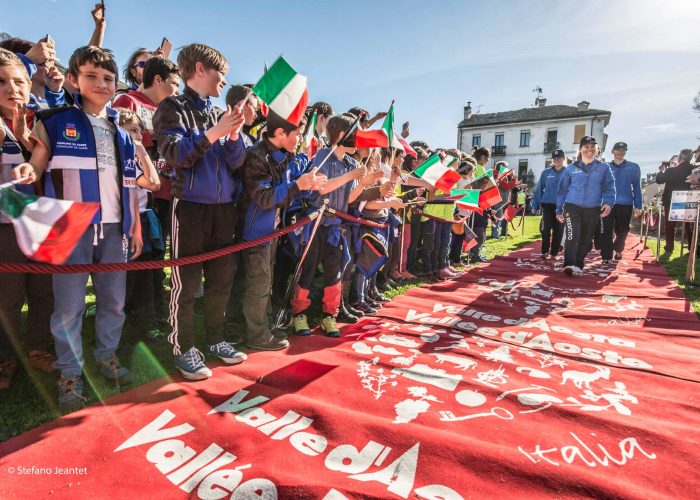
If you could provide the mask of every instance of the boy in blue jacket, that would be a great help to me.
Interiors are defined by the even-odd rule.
[[[564,269],[567,275],[582,275],[585,257],[592,247],[592,239],[600,217],[605,217],[610,213],[615,201],[615,181],[609,166],[595,158],[597,140],[590,136],[584,136],[580,142],[581,159],[567,166],[560,180],[557,193],[557,217],[560,222],[565,222],[566,231]]]
[[[100,206],[90,226],[83,235],[66,264],[81,264],[125,262],[130,249],[133,259],[140,254],[142,246],[138,201],[135,188],[139,183],[140,172],[136,168],[134,145],[127,133],[117,125],[118,113],[107,105],[116,93],[118,69],[110,51],[87,45],[76,50],[69,60],[68,79],[77,91],[74,105],[41,111],[31,136],[35,143],[30,162],[15,167],[14,177],[28,177],[32,182],[47,170],[44,180],[44,195],[59,199],[87,202],[98,202]],[[58,360],[53,366],[60,371],[58,402],[62,410],[74,409],[85,403],[81,373],[84,362],[81,331],[88,273],[53,275],[54,309],[50,322]],[[125,318],[124,311],[126,272],[91,272],[96,298],[95,330],[96,336],[95,357],[102,375],[120,384],[128,384],[132,378],[128,370],[121,366],[115,354],[118,347]]]
[[[639,165],[626,160],[627,144],[623,142],[617,142],[612,149],[613,161],[609,164],[615,180],[616,199],[609,216],[602,218],[601,251],[601,257],[604,263],[609,263],[611,259],[621,260],[626,238],[629,232],[631,218],[640,216],[642,207],[641,174]]]
[[[172,188],[173,199],[172,208],[171,248],[173,258],[195,255],[233,244],[237,215],[232,196],[238,191],[239,178],[233,174],[243,163],[246,148],[239,134],[245,119],[239,107],[222,112],[213,106],[210,97],[218,97],[225,86],[224,76],[228,71],[227,61],[219,51],[202,44],[192,44],[181,48],[177,61],[185,87],[183,94],[167,98],[160,103],[153,118],[153,125],[159,152],[176,173]],[[229,364],[238,364],[247,358],[224,339],[225,313],[234,273],[233,254],[205,262],[173,268],[171,279],[172,285],[169,320],[172,327],[168,340],[172,343],[176,366],[187,380],[202,380],[211,376],[213,372],[204,364],[204,355],[196,348],[193,318],[195,294],[201,281],[202,270],[205,278],[204,305],[207,353]]]
[[[554,259],[558,255],[564,227],[556,218],[557,189],[564,170],[566,158],[564,150],[558,149],[552,152],[552,166],[543,171],[535,190],[531,206],[533,214],[541,208],[542,216],[540,224],[540,232],[542,237],[541,256],[544,260],[550,257]]]

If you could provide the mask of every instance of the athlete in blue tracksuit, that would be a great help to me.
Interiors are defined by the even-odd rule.
[[[609,214],[615,202],[615,181],[609,165],[594,158],[596,150],[596,140],[590,136],[584,136],[581,140],[579,149],[582,159],[567,166],[560,180],[557,193],[557,216],[561,222],[565,222],[566,233],[564,271],[570,275],[578,275],[582,273],[585,256],[591,250],[592,238],[601,215],[605,217]]]
[[[542,215],[540,226],[540,231],[542,238],[541,256],[544,260],[549,257],[555,258],[559,251],[563,230],[563,224],[557,220],[556,213],[557,189],[564,170],[566,159],[563,150],[558,149],[552,152],[552,167],[544,170],[535,189],[533,200],[531,206],[533,213],[542,208]]]
[[[612,260],[613,255],[616,261],[621,259],[632,216],[638,217],[641,212],[642,204],[641,181],[641,172],[638,164],[628,161],[624,158],[627,150],[627,144],[623,142],[618,142],[614,146],[612,151],[614,158],[609,164],[613,175],[615,179],[616,197],[615,203],[609,215],[602,218],[601,245],[601,257],[604,262]]]

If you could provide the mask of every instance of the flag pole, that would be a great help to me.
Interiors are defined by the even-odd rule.
[[[276,317],[274,323],[273,330],[280,330],[284,325],[285,309],[291,298],[296,284],[300,277],[303,263],[309,250],[312,241],[323,218],[324,213],[328,208],[329,199],[324,199],[322,205],[318,211],[314,224],[310,233],[309,239],[301,255],[294,274],[287,287],[281,308]]]
[[[1,184],[0,185],[0,190],[5,189],[11,188],[15,185],[22,184],[29,180],[29,177],[25,177],[18,179],[14,180]]]

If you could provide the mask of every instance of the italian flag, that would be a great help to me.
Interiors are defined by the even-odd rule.
[[[382,129],[386,135],[388,139],[388,144],[392,147],[400,150],[404,150],[403,146],[399,140],[399,137],[395,134],[394,129],[394,101],[392,101],[388,112],[384,120],[382,125]]]
[[[454,196],[461,196],[456,201],[457,206],[461,209],[466,210],[474,211],[480,214],[483,214],[483,209],[479,205],[479,201],[480,191],[476,189],[455,189],[450,192],[451,197]]]
[[[489,208],[501,202],[502,198],[499,190],[494,180],[493,171],[490,169],[484,177],[485,181],[484,185],[481,189],[478,205],[483,209]]]
[[[362,130],[358,129],[355,133],[355,148],[363,148],[388,147],[388,137],[383,129],[373,130]]]
[[[398,140],[401,144],[407,156],[408,155],[414,157],[412,158],[417,158],[417,152],[410,146],[406,140],[401,137],[397,137]]]
[[[507,167],[504,165],[500,165],[499,167],[498,176],[497,176],[499,180],[504,177],[514,173],[514,172],[513,168]]]
[[[464,252],[468,252],[472,248],[478,244],[478,241],[476,235],[470,227],[466,224],[464,224],[464,240],[462,250]]]
[[[306,110],[308,102],[308,86],[306,77],[297,72],[280,56],[253,88],[253,92],[274,112],[286,120],[295,125],[299,124]]]
[[[454,170],[443,164],[438,154],[432,154],[429,158],[413,171],[413,174],[444,192],[450,192],[451,189],[462,177]]]
[[[27,258],[52,264],[64,264],[93,218],[99,207],[99,203],[87,203],[68,201],[30,195],[11,189],[0,189],[0,212],[10,218],[15,230],[18,245]]]
[[[314,111],[310,121],[309,121],[302,145],[302,150],[309,158],[313,158],[316,154],[318,150],[318,141],[315,135],[315,129],[317,121],[317,111]]]

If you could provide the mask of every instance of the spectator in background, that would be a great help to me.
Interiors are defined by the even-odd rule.
[[[671,166],[658,173],[656,177],[656,183],[665,185],[662,197],[662,204],[664,208],[664,229],[666,242],[665,243],[664,252],[669,253],[673,252],[674,246],[676,221],[670,221],[669,216],[671,200],[673,191],[689,190],[690,186],[687,179],[692,172],[694,166],[690,161],[693,155],[691,149],[683,149],[680,153],[671,158],[670,163]],[[675,157],[678,159],[678,165],[673,167]]]
[[[28,107],[36,111],[61,106],[67,104],[66,93],[63,88],[65,78],[55,65],[56,59],[55,42],[48,35],[36,43],[17,38],[12,38],[0,42],[0,47],[15,53],[23,62],[29,74],[31,81],[31,92]]]
[[[123,77],[127,84],[130,91],[138,90],[143,81],[144,68],[147,61],[153,56],[152,52],[145,48],[140,48],[131,54],[126,65],[123,69]]]

